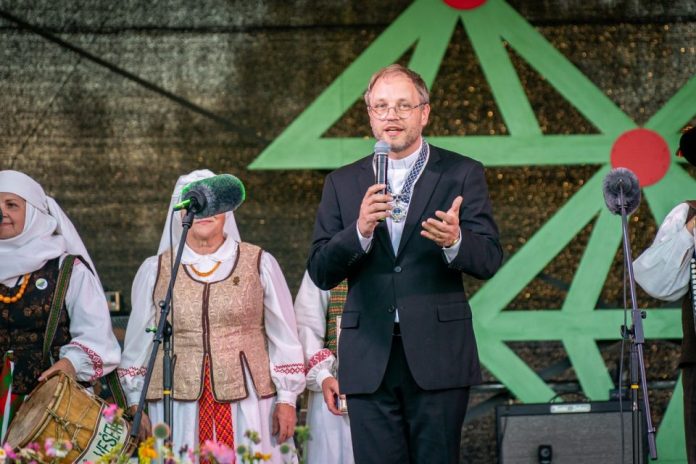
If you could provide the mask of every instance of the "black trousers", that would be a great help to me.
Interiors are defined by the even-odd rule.
[[[689,464],[696,464],[696,364],[686,364],[682,366],[682,380],[683,390],[685,431],[687,458]]]
[[[369,394],[348,395],[348,405],[355,463],[361,464],[455,464],[459,462],[461,431],[467,407],[469,395],[469,387],[443,390],[429,391],[421,389],[416,383],[408,367],[400,336],[394,336],[389,360],[383,381],[375,393]]]

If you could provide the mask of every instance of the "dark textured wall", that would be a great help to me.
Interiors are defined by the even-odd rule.
[[[227,119],[232,125],[223,126],[8,21],[0,19],[0,128],[0,168],[21,169],[36,177],[62,204],[84,233],[106,286],[127,292],[138,263],[155,250],[172,185],[179,174],[200,167],[237,174],[248,185],[249,199],[237,213],[243,238],[263,245],[280,260],[292,289],[298,286],[324,172],[250,172],[245,168],[409,3],[405,1],[377,2],[195,2],[56,2],[0,1],[0,9],[47,30],[74,45]],[[515,2],[511,4],[538,26],[541,32],[631,116],[642,123],[695,73],[694,2]],[[433,88],[433,118],[428,134],[482,134],[507,132],[462,29],[457,31]],[[524,170],[503,168],[489,171],[491,187],[508,252],[512,252],[593,172],[593,168],[566,171],[555,168]],[[596,130],[514,53],[512,55],[545,133],[588,133]],[[361,105],[357,104],[328,135],[370,135]],[[476,91],[462,108],[458,76],[464,66]],[[559,181],[559,189],[547,182],[549,175]],[[505,227],[507,218],[514,219],[515,227]]]
[[[236,213],[242,237],[269,250],[280,262],[293,293],[299,286],[325,171],[266,172],[246,170],[246,166],[307,107],[410,3],[404,0],[366,1],[171,1],[42,1],[0,1],[0,11],[12,14],[228,120],[227,126],[216,122],[6,20],[0,19],[0,167],[22,170],[36,178],[67,210],[86,240],[106,287],[129,294],[131,280],[143,259],[156,252],[171,189],[178,175],[201,167],[237,175],[247,184],[248,200]],[[696,71],[696,4],[691,0],[671,1],[518,1],[509,2],[638,124],[647,121]],[[506,253],[512,254],[599,168],[595,166],[487,169],[488,179]],[[428,135],[506,133],[505,127],[462,28],[457,29],[432,90],[433,115]],[[511,50],[512,57],[544,133],[593,133],[597,130]],[[513,308],[558,308],[591,230],[590,225],[509,305]],[[466,428],[463,462],[490,462],[494,453],[491,413]],[[674,380],[678,344],[656,340],[647,344],[650,380]],[[566,356],[560,343],[511,344],[530,365],[540,369]],[[370,136],[366,117],[359,102],[329,131],[328,135]],[[643,250],[654,235],[656,224],[643,205],[632,222],[633,249]],[[621,271],[618,256],[599,305],[620,306]],[[655,392],[657,420],[671,391]],[[573,381],[572,369],[567,369],[550,380]],[[606,351],[608,365],[615,365],[616,350],[610,346]],[[473,91],[461,87],[461,73],[466,72]],[[655,304],[642,295],[642,305]],[[470,281],[472,291],[480,284]]]

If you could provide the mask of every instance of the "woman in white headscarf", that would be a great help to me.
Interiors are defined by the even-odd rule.
[[[251,447],[265,454],[272,454],[271,462],[281,463],[291,459],[280,452],[280,445],[285,442],[291,446],[296,420],[295,403],[305,386],[302,348],[298,340],[291,296],[278,262],[268,253],[253,245],[241,242],[232,211],[218,215],[195,220],[188,234],[176,282],[172,308],[174,373],[173,390],[172,437],[174,450],[197,448],[208,439],[232,446],[250,443],[244,432],[250,431],[259,433],[260,443]],[[152,335],[145,332],[146,328],[155,326],[160,317],[157,302],[163,299],[171,273],[170,264],[181,237],[181,216],[177,213],[167,219],[157,255],[146,259],[135,277],[132,293],[132,307],[119,374],[132,413],[139,401],[152,345]],[[158,356],[147,395],[152,423],[163,422],[161,356]],[[200,170],[181,177],[177,181],[168,212],[180,199],[182,188],[188,183],[214,176],[209,170]],[[143,420],[143,427],[149,428],[148,420]]]
[[[2,391],[5,402],[1,406],[3,439],[12,416],[21,399],[40,382],[56,371],[62,371],[81,382],[92,382],[115,369],[120,359],[120,348],[113,333],[107,304],[104,293],[90,257],[74,226],[52,197],[46,195],[42,187],[30,177],[18,171],[0,170],[0,209],[2,213],[0,225],[0,349],[4,356],[3,374],[11,376],[10,391]],[[73,265],[48,360],[43,355],[43,346],[49,310],[54,299],[58,275],[68,255],[77,257]]]

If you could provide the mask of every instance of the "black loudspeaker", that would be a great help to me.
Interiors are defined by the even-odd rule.
[[[609,402],[557,403],[502,405],[496,407],[496,427],[499,464],[562,464],[633,463],[632,420],[631,405],[630,401],[622,401],[623,411],[621,412],[618,400]],[[640,450],[638,462],[642,464],[647,462],[647,439],[643,415],[639,412]],[[622,459],[622,441],[621,430],[623,424],[623,462]]]

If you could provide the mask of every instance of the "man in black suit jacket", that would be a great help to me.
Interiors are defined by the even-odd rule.
[[[347,277],[350,286],[341,322],[338,377],[341,393],[347,394],[356,463],[458,463],[461,431],[469,395],[469,386],[482,381],[472,322],[472,315],[462,283],[462,272],[483,279],[492,277],[502,263],[502,252],[493,218],[482,164],[467,157],[429,145],[421,136],[430,112],[428,89],[418,74],[397,64],[381,70],[371,78],[365,97],[374,137],[390,144],[387,184],[376,184],[372,155],[335,171],[327,177],[316,221],[308,269],[318,287],[329,290]],[[322,385],[329,409],[338,414],[332,398],[338,394],[338,384],[330,376]]]

